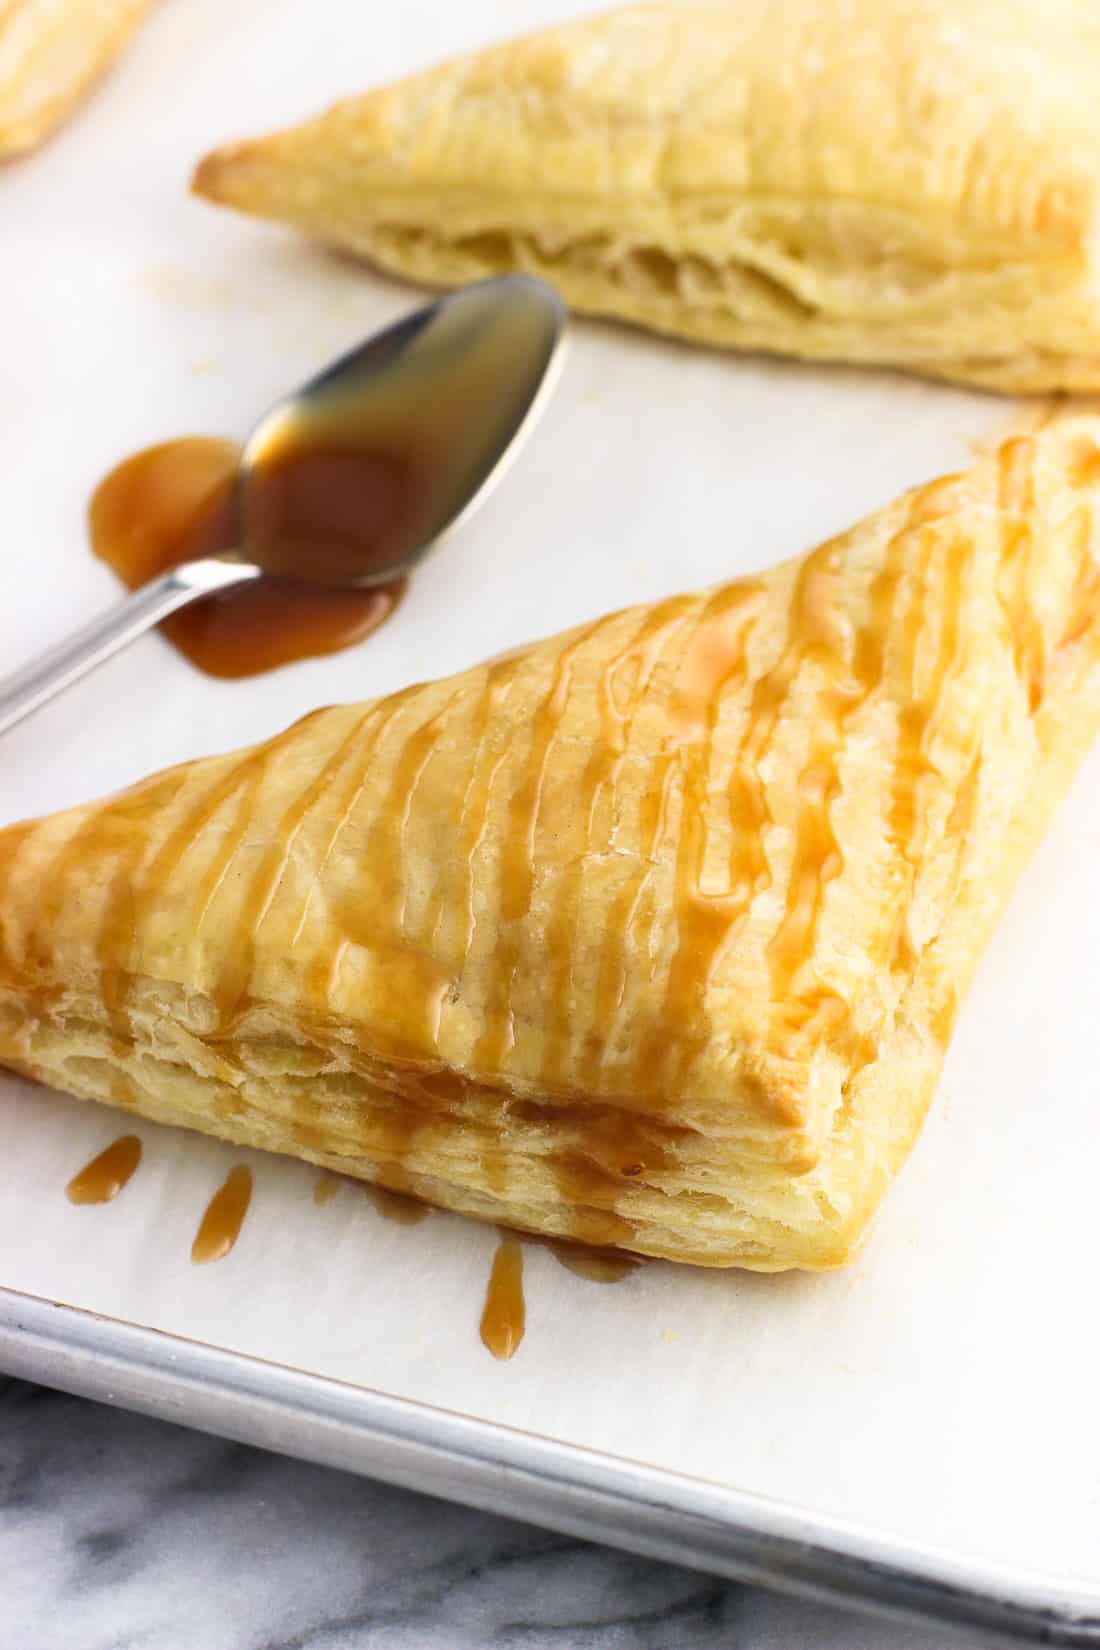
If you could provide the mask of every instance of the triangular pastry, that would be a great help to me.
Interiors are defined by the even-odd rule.
[[[121,52],[152,0],[0,0],[0,160],[33,148],[53,132],[87,90]]]
[[[0,831],[0,1061],[75,1094],[306,1159],[490,1220],[692,1262],[768,1269],[830,1266],[846,1260],[923,1119],[960,997],[1020,866],[1100,722],[1100,419],[1077,419],[1013,441],[966,473],[921,487],[803,559],[710,591],[625,610],[495,663],[366,704],[320,710],[262,745],[172,769],[106,801]]]
[[[1083,0],[729,0],[637,6],[582,19],[438,66],[339,105],[300,127],[215,150],[199,164],[194,187],[210,199],[289,223],[419,282],[453,284],[516,267],[549,278],[576,309],[626,320],[707,344],[853,362],[887,364],[1006,391],[1100,388],[1100,7]]]

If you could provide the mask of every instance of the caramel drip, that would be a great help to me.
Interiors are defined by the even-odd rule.
[[[1100,486],[1100,447],[1094,437],[1082,435],[1073,442],[1069,456],[1068,477],[1071,485],[1076,489],[1088,489]]]
[[[68,1183],[66,1194],[70,1202],[77,1204],[100,1204],[113,1200],[129,1181],[140,1163],[143,1145],[136,1135],[127,1135],[118,1139],[92,1160]]]
[[[466,688],[457,687],[440,710],[403,741],[387,793],[377,804],[363,850],[369,896],[360,885],[335,898],[333,912],[342,943],[362,944],[386,965],[378,970],[376,986],[385,993],[378,1010],[378,1028],[404,1057],[432,1057],[436,1046],[443,1003],[451,982],[439,964],[407,934],[404,843],[417,791],[455,705]]]
[[[681,662],[671,705],[672,718],[683,739],[677,753],[680,778],[680,818],[674,889],[676,947],[670,964],[663,1005],[653,1040],[643,1056],[644,1064],[673,1082],[682,1081],[693,1049],[711,1033],[705,1002],[715,963],[725,942],[749,907],[753,887],[744,880],[721,893],[708,893],[702,888],[707,855],[707,817],[713,741],[724,696],[730,685],[744,680],[747,672],[747,644],[752,624],[765,600],[757,586],[743,584],[729,587],[710,599]],[[690,1043],[673,1044],[677,1028],[693,1027]],[[673,1074],[668,1071],[670,1061],[680,1068]]]
[[[297,946],[305,932],[315,891],[322,887],[328,868],[361,799],[375,754],[407,694],[397,694],[368,711],[349,740],[346,766],[348,783],[336,800],[333,826],[319,856],[314,876],[291,941],[292,946]],[[306,990],[315,1012],[322,1017],[327,1013],[340,964],[349,940],[334,924],[328,924],[336,933],[316,947],[306,969]]]
[[[439,1020],[449,981],[431,957],[406,936],[402,844],[417,788],[459,693],[458,688],[443,708],[403,743],[387,793],[371,811],[373,822],[361,852],[369,874],[364,884],[337,879],[337,888],[328,891],[330,937],[314,952],[307,970],[307,991],[317,1013],[327,1013],[340,967],[350,947],[362,945],[385,965],[375,983],[387,986],[376,1027],[404,1056],[429,1054],[438,1037]],[[333,825],[319,858],[313,886],[318,887],[359,805],[370,769],[397,715],[414,690],[409,689],[374,708],[344,742],[323,780],[323,790],[333,808]],[[394,1095],[392,1105],[372,1122],[372,1156],[395,1191],[419,1135],[436,1120],[430,1111]],[[307,1145],[315,1132],[310,1121],[312,1110],[307,1100],[301,1105],[294,1132]],[[309,896],[295,928],[294,944],[304,931],[309,909]]]
[[[926,692],[919,692],[919,656],[928,605],[928,550],[942,535],[922,533],[924,524],[959,504],[957,479],[948,478],[936,487],[910,496],[871,590],[869,623],[853,637],[845,633],[839,613],[818,612],[827,621],[807,651],[822,661],[828,677],[842,685],[820,695],[812,747],[799,779],[800,801],[794,856],[784,916],[768,949],[775,1020],[787,1032],[802,1030],[823,1013],[829,1022],[821,1028],[849,1041],[848,1006],[819,981],[797,994],[794,988],[799,969],[812,956],[827,884],[843,869],[843,859],[832,824],[832,810],[841,788],[838,762],[847,723],[888,682],[899,713],[887,828],[910,870],[897,891],[895,910],[907,910],[922,821],[919,792],[948,679],[959,663],[961,586],[966,564],[966,540],[948,545],[940,609],[942,614],[939,651]],[[883,931],[893,967],[907,960],[896,952],[896,918]],[[896,605],[906,576],[913,582],[899,622]]]
[[[949,899],[945,902],[947,908],[954,904],[965,877],[970,847],[979,804],[981,767],[981,742],[979,736],[975,741],[976,749],[948,819],[945,834],[948,841],[955,846]],[[957,981],[944,976],[942,969],[936,982],[929,1022],[932,1034],[945,1049],[951,1036],[960,1001],[960,987]]]
[[[597,688],[604,749],[616,755],[625,753],[633,727],[669,641],[673,640],[700,605],[696,597],[675,597],[658,604],[644,617],[638,630],[610,662],[601,675]],[[619,703],[617,689],[621,678],[628,673],[630,665],[634,667],[633,675],[625,690],[625,703]]]
[[[966,542],[954,539],[946,544],[944,574],[938,602],[941,619],[938,655],[923,694],[918,687],[918,650],[925,623],[925,607],[914,600],[904,625],[902,646],[904,681],[898,693],[902,705],[889,820],[890,833],[914,875],[920,862],[924,815],[921,808],[922,781],[932,771],[931,748],[945,700],[945,690],[959,663],[962,583],[967,561]]]
[[[636,1270],[641,1258],[578,1248],[577,1253],[556,1252],[555,1257],[559,1265],[574,1275],[587,1281],[605,1284],[620,1282]]]
[[[495,1254],[489,1279],[480,1327],[481,1340],[494,1357],[500,1360],[510,1359],[518,1349],[525,1333],[525,1304],[523,1288],[523,1255],[520,1243],[512,1237],[502,1237]]]
[[[1002,571],[999,586],[1011,626],[1016,672],[1024,688],[1030,712],[1034,714],[1043,702],[1046,668],[1046,646],[1042,626],[1036,614],[1030,591],[1032,579],[1031,557],[1036,541],[1033,523],[1036,510],[1034,487],[1034,438],[1020,438],[1003,444],[998,455],[999,500],[1002,540]]]
[[[511,752],[507,740],[494,750],[485,737],[496,719],[503,714],[515,680],[514,659],[495,662],[486,669],[484,685],[468,737],[470,749],[474,754],[467,783],[457,810],[455,838],[461,888],[454,889],[452,901],[445,898],[446,884],[440,878],[424,926],[431,945],[437,944],[446,911],[453,907],[461,936],[453,952],[462,959],[469,955],[474,943],[478,919],[474,899],[476,857],[485,840],[494,785],[501,768]]]
[[[577,791],[577,813],[584,821],[584,848],[560,875],[560,889],[546,926],[547,984],[545,998],[547,1011],[545,1069],[548,1081],[565,1076],[569,1069],[570,1034],[577,1011],[570,992],[575,964],[574,946],[581,933],[580,917],[587,855],[610,846],[615,821],[607,820],[601,841],[599,802],[605,788],[612,793],[637,714],[644,704],[652,679],[670,640],[675,637],[698,604],[695,599],[679,597],[660,604],[644,618],[638,630],[608,664],[597,685],[603,735],[592,750]],[[624,705],[616,702],[616,681],[631,665],[636,666]],[[597,1019],[592,1045],[598,1050],[601,1021]]]
[[[377,1213],[390,1222],[405,1226],[413,1226],[421,1223],[432,1212],[427,1205],[405,1194],[390,1190],[380,1185],[366,1185],[365,1190],[368,1199]]]
[[[663,1122],[657,1126],[644,1115],[611,1103],[591,1104],[572,1094],[561,1101],[513,1100],[508,1114],[524,1125],[556,1134],[559,1142],[545,1161],[555,1180],[561,1206],[571,1211],[571,1239],[599,1247],[629,1247],[636,1230],[623,1203],[633,1183],[658,1184],[662,1173],[676,1166],[677,1154],[690,1131]]]
[[[283,815],[246,891],[239,919],[239,941],[226,955],[216,991],[223,1021],[235,1015],[249,991],[260,930],[269,912],[291,859],[295,843],[308,819],[330,794],[348,761],[357,753],[362,737],[362,724],[357,724],[341,743],[316,776],[300,793]],[[251,790],[241,806],[246,809],[252,794]],[[305,915],[304,910],[297,926],[300,934]]]
[[[765,849],[765,832],[772,819],[761,769],[792,685],[804,661],[814,630],[805,611],[822,573],[829,568],[835,551],[828,543],[803,563],[791,601],[791,624],[781,657],[754,685],[740,747],[734,761],[727,792],[732,837],[727,882],[731,904],[749,907],[754,896],[770,887],[772,877]]]
[[[838,763],[843,744],[843,717],[852,708],[853,694],[842,687],[826,686],[818,695],[806,760],[798,779],[799,804],[784,914],[768,947],[773,1024],[789,1032],[805,1027],[836,995],[819,980],[796,996],[794,990],[797,974],[814,953],[815,939],[827,887],[843,871],[843,855],[832,824],[832,809],[841,787]],[[841,570],[841,561],[834,549],[821,558],[820,568],[807,567],[820,582],[805,581],[795,610],[798,631],[791,644],[797,670],[805,659],[821,664],[827,684],[848,680],[858,643],[845,628],[830,598],[829,579]],[[873,693],[879,684],[876,677],[866,689]],[[902,542],[896,537],[891,544],[891,554]]]
[[[390,937],[391,943],[400,946],[407,943],[407,880],[405,876],[405,843],[418,790],[457,702],[466,690],[464,686],[451,694],[442,707],[407,738],[395,767],[389,790],[379,807],[366,849],[368,860],[378,868],[375,873],[381,884],[377,909],[370,914],[371,929]]]
[[[1086,505],[1075,511],[1073,526],[1078,558],[1077,573],[1064,629],[1058,643],[1059,652],[1081,642],[1095,626],[1100,604],[1100,567],[1093,558],[1091,550],[1093,519],[1092,513]]]
[[[936,935],[927,936],[918,951],[906,925],[912,893],[924,855],[924,841],[929,821],[929,807],[920,805],[925,782],[941,772],[933,751],[948,707],[948,689],[966,660],[965,631],[962,623],[965,580],[972,556],[965,532],[943,535],[943,565],[935,603],[928,600],[931,575],[927,556],[913,571],[924,583],[907,607],[901,627],[901,640],[894,666],[896,698],[901,706],[888,821],[889,836],[897,845],[905,872],[894,901],[892,925],[889,931],[889,964],[911,972]],[[965,768],[943,834],[954,850],[949,889],[941,902],[945,911],[952,907],[966,870],[969,846],[980,799],[982,729],[975,725],[958,757]],[[930,1017],[932,1033],[946,1047],[959,1001],[956,985],[940,983],[941,1001]],[[918,674],[919,645],[928,605],[940,615],[936,656],[921,687]]]
[[[971,552],[965,533],[941,531],[930,541],[917,525],[909,536],[914,553],[909,598],[894,631],[895,642],[890,665],[891,688],[898,707],[897,736],[887,817],[887,834],[898,850],[902,871],[883,934],[888,950],[888,967],[912,970],[919,956],[907,923],[912,895],[922,860],[930,812],[924,786],[939,773],[933,752],[948,702],[948,689],[965,659],[962,613],[963,589]],[[964,791],[976,798],[981,729],[975,729],[969,738],[969,748],[961,754],[965,766]],[[923,641],[938,614],[936,656],[922,674],[920,656]],[[962,791],[946,828],[949,838],[965,829],[958,814]],[[937,583],[928,547],[943,544],[942,570]],[[965,838],[958,839],[953,878],[956,886],[965,850]]]
[[[46,890],[35,925],[28,936],[28,949],[43,970],[52,968],[51,940],[63,923],[63,914],[71,896],[70,875],[89,862],[115,866],[108,883],[96,938],[96,954],[100,972],[99,987],[108,1021],[116,1040],[116,1053],[123,1051],[130,1030],[124,1006],[128,995],[135,916],[135,894],[145,823],[176,798],[186,781],[186,769],[179,769],[138,786],[91,812],[69,839],[60,846],[40,884]]]
[[[265,747],[243,761],[236,770],[235,781],[223,800],[236,803],[232,824],[222,834],[216,851],[197,882],[193,896],[194,932],[199,937],[218,893],[237,860],[255,810],[255,800],[266,777],[273,750]],[[241,991],[251,972],[254,938],[245,909],[237,918],[220,927],[223,961],[217,978],[210,981],[210,993],[213,998],[219,1028],[228,1029],[239,1010]],[[190,840],[195,840],[207,816],[195,822]]]
[[[431,948],[439,944],[445,911],[452,908],[457,929],[449,951],[459,967],[469,957],[477,935],[478,915],[474,897],[477,856],[486,838],[495,782],[511,751],[511,741],[502,739],[496,748],[486,737],[495,719],[504,713],[517,673],[512,659],[492,663],[486,670],[484,683],[468,738],[473,757],[467,782],[457,810],[455,828],[457,880],[448,891],[443,878],[439,878],[423,925]],[[478,1166],[486,1188],[500,1196],[506,1192],[508,1160],[506,1149],[482,1150]],[[424,1078],[421,1087],[430,1092],[430,1079]]]
[[[647,1258],[609,1245],[600,1245],[524,1231],[508,1235],[517,1236],[525,1247],[535,1247],[548,1251],[562,1268],[587,1281],[602,1283],[612,1283],[621,1281],[648,1263]]]
[[[128,1005],[134,967],[133,943],[152,901],[163,891],[203,826],[243,788],[247,794],[237,813],[237,836],[227,833],[212,868],[208,868],[200,884],[197,903],[200,914],[204,913],[229,864],[246,821],[247,803],[272,755],[294,730],[290,730],[239,761],[202,793],[144,868],[140,864],[143,822],[168,808],[187,782],[190,770],[184,766],[114,801],[92,814],[64,852],[53,881],[59,906],[64,900],[67,863],[78,865],[94,854],[106,860],[117,840],[117,868],[109,886],[98,929],[96,944],[102,994],[121,1048],[130,1040]],[[47,933],[55,918],[48,912],[42,927]]]
[[[837,669],[837,658],[848,642],[828,593],[840,567],[840,552],[831,540],[803,561],[792,596],[789,631],[779,660],[757,680],[752,692],[745,728],[728,789],[732,834],[727,897],[734,912],[745,911],[755,895],[770,884],[771,877],[764,846],[764,832],[773,819],[761,775],[793,685],[807,661],[820,662],[829,680]],[[772,1013],[784,1014],[791,981],[804,959],[819,905],[821,886],[841,869],[828,819],[833,790],[832,767],[840,737],[827,712],[839,713],[839,704],[822,705],[815,746],[800,778],[801,802],[785,911],[769,947]]]
[[[640,802],[640,846],[610,910],[600,948],[594,1001],[589,1018],[593,1029],[579,1055],[581,1087],[595,1090],[617,1063],[612,1052],[616,1045],[617,1020],[624,1001],[629,967],[625,939],[647,929],[657,912],[652,900],[647,914],[646,901],[651,892],[657,848],[666,833],[676,767],[674,754],[659,751],[652,759],[653,781]],[[697,599],[676,598],[659,605],[599,678],[599,698],[604,747],[596,753],[584,779],[592,794],[587,810],[589,842],[600,781],[613,788],[635,724],[668,641],[677,634],[698,605]],[[625,704],[617,703],[616,682],[634,664],[634,669]]]
[[[574,666],[580,650],[606,620],[585,628],[559,653],[551,686],[534,716],[525,775],[511,795],[508,806],[508,828],[502,848],[500,871],[499,951],[493,968],[492,993],[485,1007],[486,1026],[475,1047],[471,1063],[475,1071],[497,1073],[514,1044],[513,987],[522,951],[522,935],[517,931],[530,910],[535,878],[535,843],[543,785],[558,729],[567,705]]]
[[[441,708],[406,739],[396,764],[388,792],[379,805],[364,851],[376,892],[371,910],[341,912],[344,928],[352,935],[391,955],[387,975],[390,985],[380,1017],[401,1045],[416,1057],[431,1057],[437,1047],[443,1003],[452,982],[430,953],[417,945],[408,932],[406,856],[405,844],[418,791],[458,701],[469,690],[464,683],[450,695]]]
[[[15,886],[14,879],[17,874],[14,869],[22,849],[37,834],[37,822],[28,821],[17,826],[9,826],[0,833],[0,877],[10,886]],[[18,978],[19,966],[12,947],[14,931],[0,922],[0,965],[12,970]],[[32,952],[37,949],[40,953],[42,946],[34,947],[32,934],[28,934],[26,942],[27,949]]]
[[[598,1087],[601,1076],[626,1064],[628,1076],[633,1077],[633,1065],[620,1061],[611,1053],[617,1046],[618,1021],[625,1001],[629,964],[626,941],[637,937],[646,940],[657,912],[657,902],[653,891],[654,865],[660,844],[667,835],[677,767],[674,752],[659,753],[653,760],[653,781],[641,803],[640,828],[641,843],[636,865],[612,904],[600,953],[593,1020],[597,1027],[607,1027],[601,1042],[592,1039],[582,1064],[581,1084],[588,1092]],[[652,967],[651,957],[642,965]]]
[[[317,1180],[313,1189],[313,1202],[320,1207],[326,1205],[334,1199],[340,1190],[340,1180],[337,1176],[324,1172]]]
[[[587,1281],[608,1284],[621,1282],[645,1264],[643,1257],[629,1254],[609,1248],[598,1248],[558,1239],[542,1240],[560,1266],[574,1275]]]
[[[248,1166],[238,1165],[232,1169],[221,1187],[212,1198],[206,1210],[191,1249],[191,1261],[196,1264],[207,1264],[223,1258],[232,1250],[239,1236],[252,1196],[252,1174]]]
[[[398,891],[393,886],[392,848],[383,843],[389,879],[389,903],[352,885],[345,894],[329,891],[328,937],[316,947],[305,970],[306,990],[316,1015],[327,1016],[339,972],[349,948],[360,943],[375,951],[388,949],[389,990],[380,1022],[406,1043],[423,1042],[426,1032],[434,1035],[447,981],[430,977],[426,959],[390,944]],[[332,765],[325,792],[333,808],[333,823],[319,856],[312,887],[300,914],[291,943],[297,945],[305,931],[314,890],[322,886],[328,867],[355,815],[375,759],[398,714],[414,689],[395,695],[370,710],[343,745]],[[405,1175],[404,1164],[420,1131],[433,1120],[423,1107],[414,1107],[396,1095],[389,1110],[372,1121],[372,1158],[383,1167],[387,1182],[398,1192]],[[324,1144],[310,1120],[314,1110],[308,1101],[302,1101],[294,1130],[301,1144],[319,1147]],[[376,838],[363,850],[367,862],[374,872],[382,861],[372,857],[378,848]],[[394,801],[393,786],[389,797],[379,805],[378,818],[384,822]],[[399,769],[408,758],[407,748],[399,762]],[[376,825],[372,837],[385,826]]]

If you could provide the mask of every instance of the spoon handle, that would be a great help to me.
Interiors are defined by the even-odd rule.
[[[0,735],[121,650],[153,625],[196,599],[260,576],[258,567],[229,557],[212,557],[184,564],[151,581],[0,682]]]

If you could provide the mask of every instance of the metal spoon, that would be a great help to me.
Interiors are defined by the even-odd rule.
[[[564,327],[564,308],[550,287],[530,277],[510,276],[480,282],[417,311],[349,353],[273,409],[255,427],[242,453],[237,482],[244,542],[238,549],[185,563],[163,574],[0,683],[0,734],[102,663],[163,618],[200,598],[268,574],[302,581],[364,588],[386,583],[411,570],[441,538],[470,515],[502,473],[545,400]]]

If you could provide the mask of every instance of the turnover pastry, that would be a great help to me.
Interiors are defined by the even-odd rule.
[[[918,489],[803,559],[710,591],[625,610],[491,664],[370,703],[318,711],[266,743],[164,772],[111,799],[0,832],[0,1061],[74,1094],[312,1161],[488,1220],[700,1264],[823,1268],[845,1261],[916,1134],[932,1093],[959,1000],[1018,870],[1100,722],[1100,419],[1075,419],[1010,443],[966,473]]]
[[[516,267],[551,279],[576,309],[623,319],[710,345],[900,367],[1005,391],[1100,388],[1100,7],[1080,0],[729,0],[630,7],[568,24],[449,63],[346,102],[296,129],[215,150],[200,163],[194,187],[213,200],[290,223],[417,281],[450,284]]]
[[[59,125],[82,95],[116,57],[152,0],[0,0],[0,160],[36,146]]]

